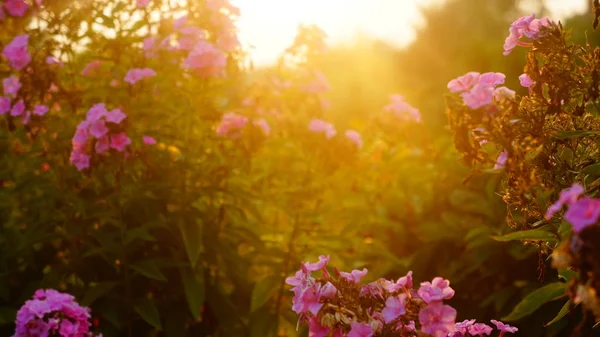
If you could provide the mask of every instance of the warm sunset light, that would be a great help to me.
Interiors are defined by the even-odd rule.
[[[252,57],[259,64],[271,63],[294,37],[299,23],[314,23],[324,29],[332,42],[348,41],[359,31],[385,40],[397,46],[403,46],[410,42],[414,36],[414,27],[421,23],[420,8],[440,4],[446,0],[306,0],[302,1],[286,0],[235,0],[231,2],[240,7],[242,15],[238,22],[240,38],[244,44],[253,46]],[[561,18],[583,10],[589,1],[585,0],[547,0],[546,5],[551,12]],[[535,8],[535,1],[521,5],[526,9]]]

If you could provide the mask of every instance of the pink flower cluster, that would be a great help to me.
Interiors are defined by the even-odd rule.
[[[222,136],[227,136],[231,138],[236,138],[240,136],[242,130],[246,125],[249,122],[249,118],[235,113],[228,113],[222,116],[221,121],[217,127],[216,130],[217,135]],[[252,121],[252,124],[262,131],[265,136],[269,135],[271,131],[271,128],[268,122],[263,118],[259,118]]]
[[[394,114],[398,117],[403,120],[411,120],[415,122],[421,122],[421,116],[419,110],[413,107],[405,101],[404,97],[400,95],[394,94],[390,96],[391,103],[384,107],[384,111],[390,112]]]
[[[23,124],[28,124],[32,115],[41,116],[45,115],[50,110],[46,105],[38,104],[33,107],[33,111],[26,110],[25,102],[21,99],[12,105],[13,101],[17,97],[19,92],[22,87],[19,77],[13,75],[6,78],[2,81],[3,91],[4,96],[0,96],[0,115],[3,115],[9,112],[12,117],[20,117]]]
[[[78,125],[74,136],[72,142],[73,149],[70,158],[71,163],[76,166],[79,171],[89,167],[91,155],[91,151],[88,148],[91,139],[94,143],[94,147],[95,153],[100,154],[107,152],[111,148],[120,152],[123,152],[127,146],[131,144],[131,140],[120,126],[121,122],[128,116],[119,109],[107,110],[105,104],[102,103],[93,105],[89,110],[86,119]]]
[[[2,52],[2,56],[7,59],[9,64],[13,69],[17,70],[21,70],[25,67],[31,62],[32,58],[28,51],[29,35],[25,34],[14,37],[12,41],[4,47]]]
[[[494,101],[499,102],[507,98],[514,98],[515,92],[505,87],[496,87],[504,83],[506,75],[501,73],[491,72],[481,74],[477,72],[470,72],[466,74],[450,81],[447,86],[452,93],[460,93],[464,103],[471,109],[478,109],[482,107],[489,107],[493,106]]]
[[[592,198],[588,196],[580,197],[584,194],[584,189],[582,185],[575,183],[570,187],[560,192],[559,199],[547,209],[545,217],[548,221],[550,219],[566,205],[568,208],[564,215],[564,219],[573,226],[574,233],[578,233],[587,227],[596,224],[600,218],[600,199]]]
[[[79,305],[75,300],[73,296],[50,289],[46,290],[40,289],[35,292],[33,299],[27,300],[17,313],[16,322],[16,330],[13,337],[47,337],[51,336],[72,337],[90,337],[94,336],[90,331],[90,309]],[[96,337],[101,337],[101,334]]]
[[[541,27],[549,27],[552,21],[547,17],[536,19],[534,14],[522,17],[514,21],[510,26],[509,31],[509,35],[506,39],[504,45],[504,55],[509,55],[517,46],[528,47],[532,46],[531,42],[526,42],[522,41],[523,37],[526,37],[532,40],[538,39],[541,35]]]
[[[152,69],[148,68],[131,68],[127,73],[124,79],[124,81],[132,85],[145,78],[156,76],[156,72]]]
[[[320,256],[318,263],[305,262],[293,277],[288,277],[285,282],[292,286],[294,297],[292,301],[292,310],[300,315],[299,321],[308,324],[309,336],[318,337],[332,336],[337,337],[369,337],[385,335],[416,335],[418,328],[421,332],[437,337],[487,336],[493,331],[490,326],[470,320],[459,323],[455,323],[457,313],[455,309],[442,303],[454,296],[454,291],[450,286],[449,281],[437,276],[430,282],[422,282],[417,290],[413,289],[412,271],[395,281],[380,279],[362,286],[361,281],[367,274],[367,269],[353,271],[349,273],[335,270],[335,275],[331,275],[327,268],[330,256]],[[500,336],[507,332],[512,333],[518,329],[493,320],[492,322],[500,332]],[[322,271],[321,278],[313,277],[312,272]]]
[[[16,17],[23,17],[29,8],[29,5],[23,0],[6,0],[3,6],[4,7],[0,6],[0,22],[4,17],[3,7],[7,11],[9,15]],[[39,6],[42,1],[37,0]]]
[[[308,128],[311,132],[318,133],[323,133],[327,139],[333,138],[337,133],[334,125],[323,120],[319,119],[314,119],[309,122]],[[363,141],[361,135],[357,131],[349,129],[344,132],[345,137],[359,149],[363,148]]]

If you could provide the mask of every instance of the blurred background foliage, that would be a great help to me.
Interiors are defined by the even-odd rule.
[[[495,192],[502,177],[494,173],[466,179],[471,173],[459,163],[446,127],[443,95],[449,80],[469,71],[495,71],[507,74],[507,86],[517,90],[524,63],[523,50],[504,58],[501,49],[510,23],[521,14],[516,0],[454,0],[423,12],[425,21],[413,43],[400,50],[364,35],[293,66],[285,65],[248,72],[232,66],[228,81],[212,83],[186,78],[184,89],[172,89],[178,75],[169,73],[155,89],[168,94],[152,102],[148,88],[135,92],[102,89],[100,82],[71,83],[71,77],[62,78],[76,90],[65,94],[61,124],[65,128],[51,152],[40,158],[38,144],[23,148],[24,131],[2,133],[0,187],[0,336],[11,336],[15,311],[38,287],[51,287],[71,292],[92,309],[97,324],[105,336],[295,336],[296,316],[290,309],[291,297],[283,281],[304,262],[330,253],[335,264],[346,269],[368,267],[368,279],[397,278],[412,269],[418,283],[439,276],[449,279],[457,295],[449,304],[458,309],[458,320],[473,318],[483,321],[506,316],[525,295],[558,277],[535,246],[525,246],[519,242],[496,242],[490,237],[507,232],[504,204]],[[152,132],[161,143],[156,150],[143,152],[127,163],[105,163],[86,176],[67,166],[72,131],[87,106],[99,98],[125,105],[132,118]],[[280,112],[273,120],[273,135],[267,139],[253,128],[236,140],[220,140],[211,129],[223,113],[234,110],[252,117],[256,112],[241,102],[250,95],[260,99],[259,106]],[[544,329],[563,304],[552,302],[515,323],[520,329],[519,336],[564,336],[577,320],[569,317]],[[357,151],[340,135],[328,143],[306,130],[307,121],[316,117],[335,123],[339,135],[346,129],[357,129],[366,141],[363,150]],[[423,124],[392,123],[379,117],[393,93],[401,94],[423,114]],[[307,95],[294,88],[280,95],[273,79],[293,82],[295,88],[305,81],[306,71],[317,69],[325,75],[332,89],[323,96]],[[573,28],[576,41],[585,41],[584,32],[590,28],[590,14],[563,21],[564,26]],[[106,58],[123,55],[129,40],[117,45],[96,36]],[[77,55],[77,66],[81,68],[92,55]],[[47,160],[54,169],[41,173],[39,166]],[[116,64],[111,72],[124,71],[124,65]],[[318,102],[326,97],[329,109]],[[594,44],[597,34],[586,35]]]

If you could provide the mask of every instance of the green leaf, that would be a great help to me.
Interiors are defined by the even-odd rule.
[[[492,236],[493,239],[497,241],[504,242],[519,240],[522,241],[556,241],[557,239],[555,234],[545,229],[548,227],[543,227],[538,229],[528,230],[514,232],[501,236]]]
[[[153,301],[147,298],[142,299],[137,301],[134,307],[134,309],[140,316],[142,318],[149,324],[162,331],[162,326],[159,313]]]
[[[141,261],[130,265],[131,268],[143,275],[151,279],[166,282],[168,281],[164,274],[160,270],[156,264],[154,260],[144,260],[146,261]]]
[[[81,302],[81,304],[85,306],[89,306],[95,301],[109,292],[117,285],[120,283],[118,282],[101,282],[103,283],[98,283],[93,286],[90,286],[87,290]]]
[[[136,239],[138,239],[148,241],[156,241],[156,240],[153,236],[148,233],[147,229],[146,229],[142,227],[138,227],[127,231],[125,233],[123,239],[124,244],[127,245]]]
[[[577,275],[577,272],[567,269],[563,269],[558,271],[559,277],[561,279],[568,283],[571,279]]]
[[[561,139],[566,139],[575,138],[593,135],[599,135],[600,131],[593,131],[577,130],[575,131],[564,131],[557,133],[556,138]]]
[[[281,277],[277,275],[271,275],[257,282],[254,287],[252,292],[251,299],[251,313],[262,307],[271,297],[277,291],[279,286],[281,282]]]
[[[191,270],[187,268],[185,269],[181,268],[181,275],[184,288],[185,294],[189,308],[194,318],[200,317],[201,309],[205,300],[205,291],[204,284],[203,273],[202,269],[195,273]]]
[[[182,237],[189,261],[192,269],[195,269],[198,260],[203,249],[202,240],[202,223],[199,219],[197,222],[189,223],[182,221],[180,222],[179,226]]]
[[[573,308],[573,303],[571,299],[569,299],[563,306],[557,315],[549,322],[544,325],[546,327],[559,321],[569,313]]]
[[[565,293],[566,289],[566,283],[558,282],[554,282],[537,289],[529,294],[519,303],[515,307],[509,315],[503,318],[503,320],[510,321],[514,321],[520,319],[533,313],[543,305],[549,302],[560,298],[566,295]]]
[[[600,163],[596,163],[585,167],[585,168],[582,169],[582,173],[586,174],[587,175],[600,175]]]

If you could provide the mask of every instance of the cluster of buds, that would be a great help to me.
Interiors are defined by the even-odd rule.
[[[367,269],[341,272],[336,269],[333,276],[328,270],[329,256],[320,256],[317,263],[303,263],[301,270],[297,271],[294,277],[287,278],[286,283],[292,286],[294,294],[292,310],[300,315],[299,322],[308,324],[309,335],[313,337],[323,337],[327,336],[340,337],[344,336],[353,337],[393,336],[403,337],[428,336],[440,337],[489,336],[493,330],[491,326],[471,320],[456,323],[457,310],[442,302],[452,298],[455,292],[450,286],[450,282],[438,276],[430,282],[421,282],[418,288],[414,287],[411,270],[404,276],[395,281],[382,278],[367,284],[361,284],[361,280],[367,273]],[[517,328],[492,320],[502,337],[505,333],[517,332]],[[312,273],[321,271],[321,278],[313,277]]]

